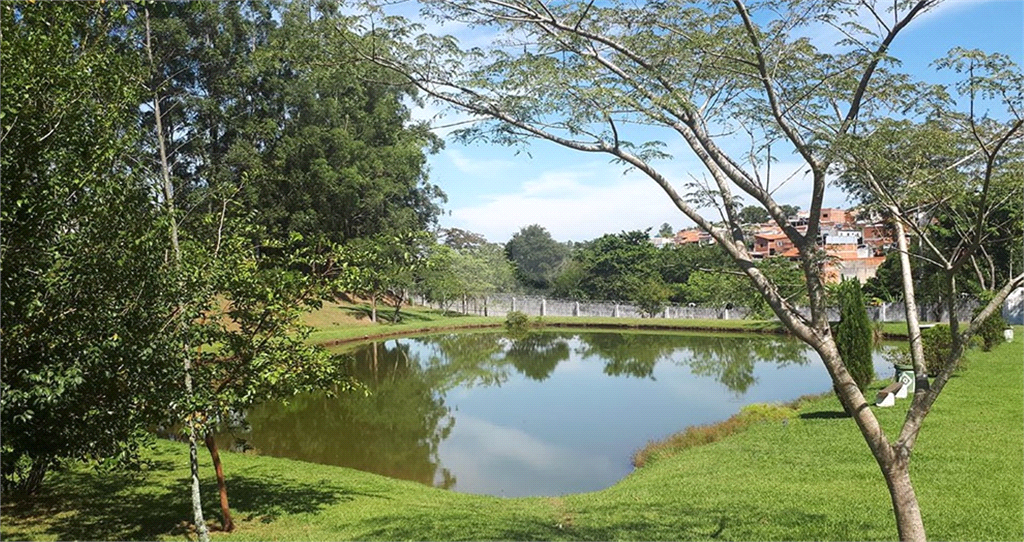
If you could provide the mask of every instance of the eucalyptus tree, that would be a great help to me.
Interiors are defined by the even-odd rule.
[[[821,213],[831,172],[843,167],[840,142],[859,131],[869,119],[901,114],[916,97],[914,81],[897,71],[889,48],[906,27],[940,0],[884,2],[864,1],[655,2],[638,5],[629,2],[440,0],[421,2],[425,16],[495,32],[497,47],[462,49],[452,37],[430,35],[378,5],[366,6],[364,31],[382,41],[360,49],[365,59],[395,70],[428,95],[471,114],[476,122],[458,133],[461,138],[516,145],[540,139],[583,153],[601,154],[652,179],[675,205],[723,248],[785,326],[817,351],[887,483],[900,538],[925,539],[925,529],[908,467],[921,422],[933,400],[923,400],[926,386],[919,387],[915,408],[899,438],[888,438],[840,356],[827,316],[824,266],[828,255],[815,244],[821,233]],[[754,262],[744,243],[738,199],[742,195],[764,208],[796,249],[810,312],[805,315]],[[809,190],[807,228],[798,230],[773,194],[783,181],[768,172],[771,156],[791,155],[798,160]],[[661,160],[668,156],[660,137],[676,137],[702,165],[703,174],[686,179],[673,179]],[[840,43],[822,49],[811,37],[823,30],[833,31]],[[713,209],[725,227],[719,229],[701,210]]]

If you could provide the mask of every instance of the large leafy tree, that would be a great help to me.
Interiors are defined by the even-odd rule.
[[[367,33],[387,40],[362,50],[365,58],[391,68],[430,95],[476,116],[481,121],[461,132],[462,137],[517,145],[538,138],[581,152],[600,153],[647,176],[661,187],[677,208],[715,239],[790,331],[817,351],[886,481],[900,538],[925,539],[925,528],[908,467],[922,421],[942,386],[918,386],[913,410],[899,436],[891,439],[883,430],[840,355],[828,319],[824,267],[828,256],[816,245],[821,233],[820,215],[830,172],[843,168],[843,142],[872,119],[901,114],[919,98],[912,80],[896,71],[888,50],[904,29],[939,0],[888,2],[838,0],[824,4],[810,1],[655,2],[640,6],[625,2],[457,1],[423,1],[425,15],[491,29],[501,37],[502,48],[462,50],[454,39],[424,35],[403,19],[383,16],[379,4],[366,7]],[[796,249],[809,309],[805,314],[755,262],[744,244],[738,203],[740,194],[764,208]],[[800,160],[809,191],[807,228],[797,229],[773,195],[781,180],[768,174],[769,155],[780,156],[780,149]],[[704,167],[704,175],[674,183],[660,163],[666,148],[648,128],[654,126],[657,134],[678,139]],[[825,51],[807,36],[823,26],[843,34],[841,42]],[[714,207],[726,227],[718,229],[700,210]],[[737,151],[736,133],[744,134],[749,147]],[[970,215],[983,224],[985,212]],[[993,298],[1000,303],[1008,289]]]
[[[662,311],[671,293],[659,272],[660,250],[652,244],[647,231],[632,231],[605,235],[588,243],[573,255],[574,265],[566,271],[579,273],[576,289],[584,296],[591,299],[628,301],[635,304],[646,314],[653,316]]]
[[[176,421],[181,422],[189,439],[193,514],[200,540],[208,538],[202,512],[197,455],[197,439],[204,437],[216,470],[224,531],[233,530],[225,478],[213,430],[229,418],[263,400],[289,395],[338,381],[337,368],[325,351],[303,341],[308,330],[299,324],[300,312],[316,305],[327,289],[324,280],[331,277],[347,282],[347,273],[333,273],[334,247],[306,246],[300,232],[289,232],[285,242],[249,213],[236,212],[246,204],[239,194],[244,185],[225,192],[214,178],[200,176],[198,187],[174,167],[175,154],[188,140],[189,132],[172,111],[183,104],[209,97],[195,88],[176,89],[159,62],[159,39],[172,39],[164,33],[154,33],[149,5],[140,7],[138,17],[144,30],[142,50],[148,62],[148,76],[142,81],[149,98],[145,108],[152,127],[150,146],[139,148],[140,155],[150,151],[164,216],[169,223],[167,240],[170,256],[171,282],[181,287],[173,318],[168,323],[184,375],[182,393],[171,405]],[[243,180],[266,174],[258,169],[241,173]],[[352,389],[351,381],[342,378],[340,390]],[[167,129],[179,120],[178,129]],[[188,199],[199,193],[201,199]],[[244,17],[228,18],[236,22]]]
[[[554,240],[548,231],[540,225],[534,224],[521,228],[505,245],[505,251],[508,258],[514,265],[517,277],[523,284],[531,288],[544,289],[550,287],[560,268],[569,255],[569,249],[566,245]]]
[[[140,175],[132,154],[137,138],[133,112],[140,100],[139,88],[132,79],[142,69],[138,58],[123,51],[134,46],[122,31],[128,13],[120,7],[68,3],[39,6],[5,2],[0,9],[3,102],[0,108],[2,207],[0,211],[3,304],[0,382],[3,488],[37,489],[47,471],[66,459],[110,461],[135,459],[147,425],[161,419],[181,374],[169,351],[166,328],[177,292],[166,279],[164,222],[153,204],[147,178]]]
[[[298,2],[282,6],[263,0],[225,3],[203,2],[157,4],[151,7],[154,54],[164,105],[163,128],[180,208],[213,211],[228,196],[237,204],[228,209],[229,216],[244,216],[263,227],[267,235],[284,242],[294,232],[309,240],[325,238],[334,243],[379,233],[421,230],[435,222],[444,193],[426,180],[425,156],[441,144],[422,124],[410,120],[407,104],[413,97],[409,85],[399,85],[379,68],[344,60],[352,37],[342,32],[347,23],[337,4]]]

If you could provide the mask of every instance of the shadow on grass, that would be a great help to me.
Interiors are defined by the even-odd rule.
[[[385,305],[379,305],[377,312],[377,322],[391,324],[400,323],[423,322],[431,321],[436,318],[428,315],[417,312],[400,312],[398,320],[396,322],[393,307],[389,307]],[[352,306],[348,307],[341,307],[340,310],[347,312],[351,316],[359,320],[369,320],[371,315],[371,308],[364,306]]]
[[[168,474],[174,470],[171,461],[160,461],[147,473],[112,473],[100,474],[84,469],[64,473],[47,483],[39,495],[24,497],[5,496],[4,517],[43,524],[45,532],[59,540],[150,540],[179,531],[181,523],[192,519],[188,477],[173,478]],[[381,496],[356,493],[339,486],[302,484],[237,475],[228,477],[227,482],[232,511],[239,518],[271,521],[281,514],[314,513],[324,507],[361,496],[380,498]],[[219,523],[220,513],[215,481],[203,482],[201,490],[204,497],[204,517]]]
[[[815,412],[803,413],[798,416],[802,419],[842,419],[851,418],[850,414],[844,411],[817,411]]]

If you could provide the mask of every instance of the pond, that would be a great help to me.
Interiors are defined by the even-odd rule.
[[[632,471],[631,454],[651,440],[663,438],[686,427],[725,420],[747,403],[782,402],[831,389],[830,380],[816,353],[795,339],[769,336],[618,332],[540,331],[516,339],[497,332],[469,332],[371,342],[348,348],[350,373],[366,384],[372,395],[346,394],[331,398],[323,394],[302,395],[283,403],[263,404],[244,414],[244,428],[218,435],[221,447],[357,469],[468,493],[502,496],[555,495],[596,490],[612,485]],[[875,362],[878,375],[888,375],[891,370],[877,354]]]

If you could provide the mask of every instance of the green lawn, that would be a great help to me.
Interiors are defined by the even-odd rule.
[[[212,533],[216,540],[475,540],[479,539],[564,540],[745,539],[749,540],[854,539],[893,539],[896,534],[885,484],[854,425],[831,396],[803,403],[797,419],[758,425],[715,443],[660,456],[612,487],[597,492],[552,498],[506,499],[464,495],[347,469],[244,454],[222,453],[238,529],[233,534]],[[1015,341],[987,353],[971,350],[965,370],[952,379],[924,426],[911,468],[930,538],[954,540],[1024,540],[1024,334],[1018,326]],[[49,477],[40,496],[23,501],[3,496],[0,536],[5,540],[128,539],[183,539],[187,533],[179,524],[189,518],[187,448],[181,444],[161,441],[150,455],[152,466],[138,474],[99,474],[85,467]],[[206,514],[210,519],[218,516],[215,482],[207,454],[201,454]],[[891,409],[876,409],[883,424],[895,431],[903,416],[908,400]]]

